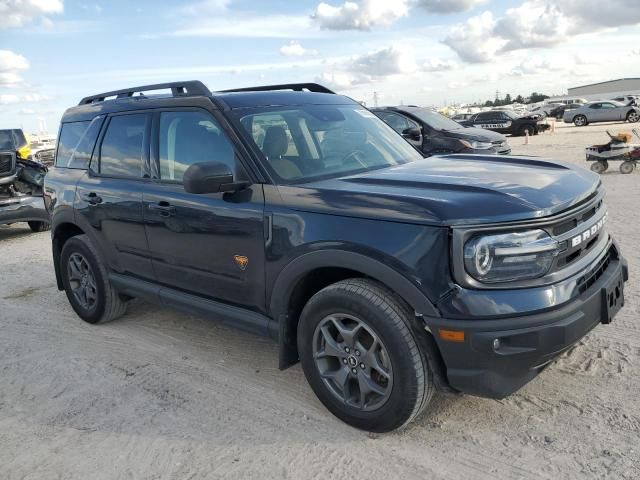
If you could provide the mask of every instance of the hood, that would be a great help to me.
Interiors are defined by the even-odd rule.
[[[595,192],[600,184],[600,176],[582,168],[529,157],[469,155],[435,156],[402,165],[337,179],[319,181],[298,186],[280,188],[284,204],[293,209],[322,212],[345,216],[384,219],[389,221],[445,225],[493,223],[541,218],[563,211],[584,200]]]
[[[506,142],[507,140],[505,136],[499,133],[486,129],[471,127],[462,127],[458,129],[441,131],[449,137],[450,137],[468,140],[473,140],[485,142],[493,142],[502,141]]]

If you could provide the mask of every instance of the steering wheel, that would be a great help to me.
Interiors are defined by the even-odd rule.
[[[368,165],[362,161],[363,160],[357,157],[360,155],[366,157],[365,153],[359,150],[355,150],[343,157],[342,162],[346,163],[353,158],[356,162],[360,164],[362,167],[367,168],[370,166]]]

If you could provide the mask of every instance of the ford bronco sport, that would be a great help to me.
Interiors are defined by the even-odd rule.
[[[46,203],[52,219],[53,256],[58,285],[82,320],[94,324],[122,316],[129,300],[137,297],[221,321],[278,340],[281,369],[300,361],[308,381],[322,403],[339,418],[356,427],[381,432],[404,426],[428,406],[436,388],[501,399],[522,387],[599,323],[609,323],[623,304],[623,287],[628,275],[626,264],[607,229],[607,208],[599,176],[580,168],[534,158],[487,155],[455,155],[425,158],[373,113],[354,101],[315,84],[278,85],[212,93],[198,81],[129,88],[85,98],[63,115],[55,164],[46,178]],[[167,93],[149,95],[160,88]]]

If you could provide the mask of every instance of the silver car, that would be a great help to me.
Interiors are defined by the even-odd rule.
[[[590,123],[616,121],[621,121],[638,122],[640,119],[640,109],[633,106],[629,106],[619,102],[613,101],[595,101],[587,104],[575,109],[565,111],[563,117],[564,123],[573,123],[577,126],[584,126]]]

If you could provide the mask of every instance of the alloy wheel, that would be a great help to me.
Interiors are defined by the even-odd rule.
[[[84,310],[90,310],[95,306],[98,296],[96,280],[92,268],[84,256],[79,253],[75,252],[69,256],[67,267],[68,279],[73,294],[76,300]]]
[[[337,313],[328,316],[321,320],[315,330],[313,340],[313,358],[323,381],[329,390],[338,400],[351,407],[364,411],[371,411],[380,408],[390,396],[393,384],[393,373],[388,353],[382,341],[361,319],[347,314]]]

